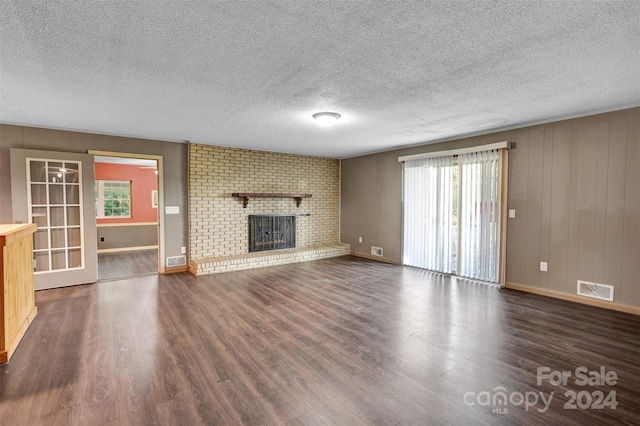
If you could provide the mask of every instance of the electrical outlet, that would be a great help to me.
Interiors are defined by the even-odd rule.
[[[516,216],[516,210],[514,209],[509,209],[508,212],[508,217],[511,218],[515,218]]]
[[[549,271],[548,270],[548,263],[546,262],[540,262],[540,271],[545,272]]]
[[[181,248],[181,252],[182,254],[186,254],[186,247],[184,246],[182,247]]]
[[[105,242],[105,237],[101,237],[100,240],[100,242]]]
[[[363,238],[361,236],[358,238],[358,242],[361,243],[363,242]]]

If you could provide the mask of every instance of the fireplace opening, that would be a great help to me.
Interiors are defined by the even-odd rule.
[[[295,239],[296,235],[295,224],[295,215],[281,214],[267,214],[263,215],[249,215],[249,252],[255,252],[291,248],[295,248],[296,244]]]

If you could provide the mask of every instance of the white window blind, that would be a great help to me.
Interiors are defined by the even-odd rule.
[[[500,235],[499,229],[501,208],[500,203],[500,177],[499,168],[500,154],[498,150],[459,155],[458,160],[460,167],[461,186],[460,211],[460,246],[459,275],[470,278],[493,282],[498,282],[499,249]]]
[[[455,272],[455,246],[456,236],[453,211],[455,205],[456,191],[454,185],[454,157],[426,158],[406,161],[404,167],[405,174],[404,183],[404,239],[403,264],[448,273]]]
[[[404,158],[404,205],[403,264],[445,273],[454,273],[464,277],[498,283],[500,273],[501,209],[501,179],[500,168],[501,154],[499,148],[455,155],[432,157]]]

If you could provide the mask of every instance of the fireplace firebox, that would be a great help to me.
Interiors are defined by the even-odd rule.
[[[249,215],[249,252],[255,252],[291,248],[295,248],[296,244],[296,240],[295,215],[281,214],[266,214],[262,215]]]

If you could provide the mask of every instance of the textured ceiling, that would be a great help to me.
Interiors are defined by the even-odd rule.
[[[54,1],[0,0],[0,122],[174,141],[183,141],[340,158],[536,123],[640,105],[640,1],[563,1],[301,1]],[[333,129],[319,128],[310,116],[316,111],[337,111],[343,116]]]

